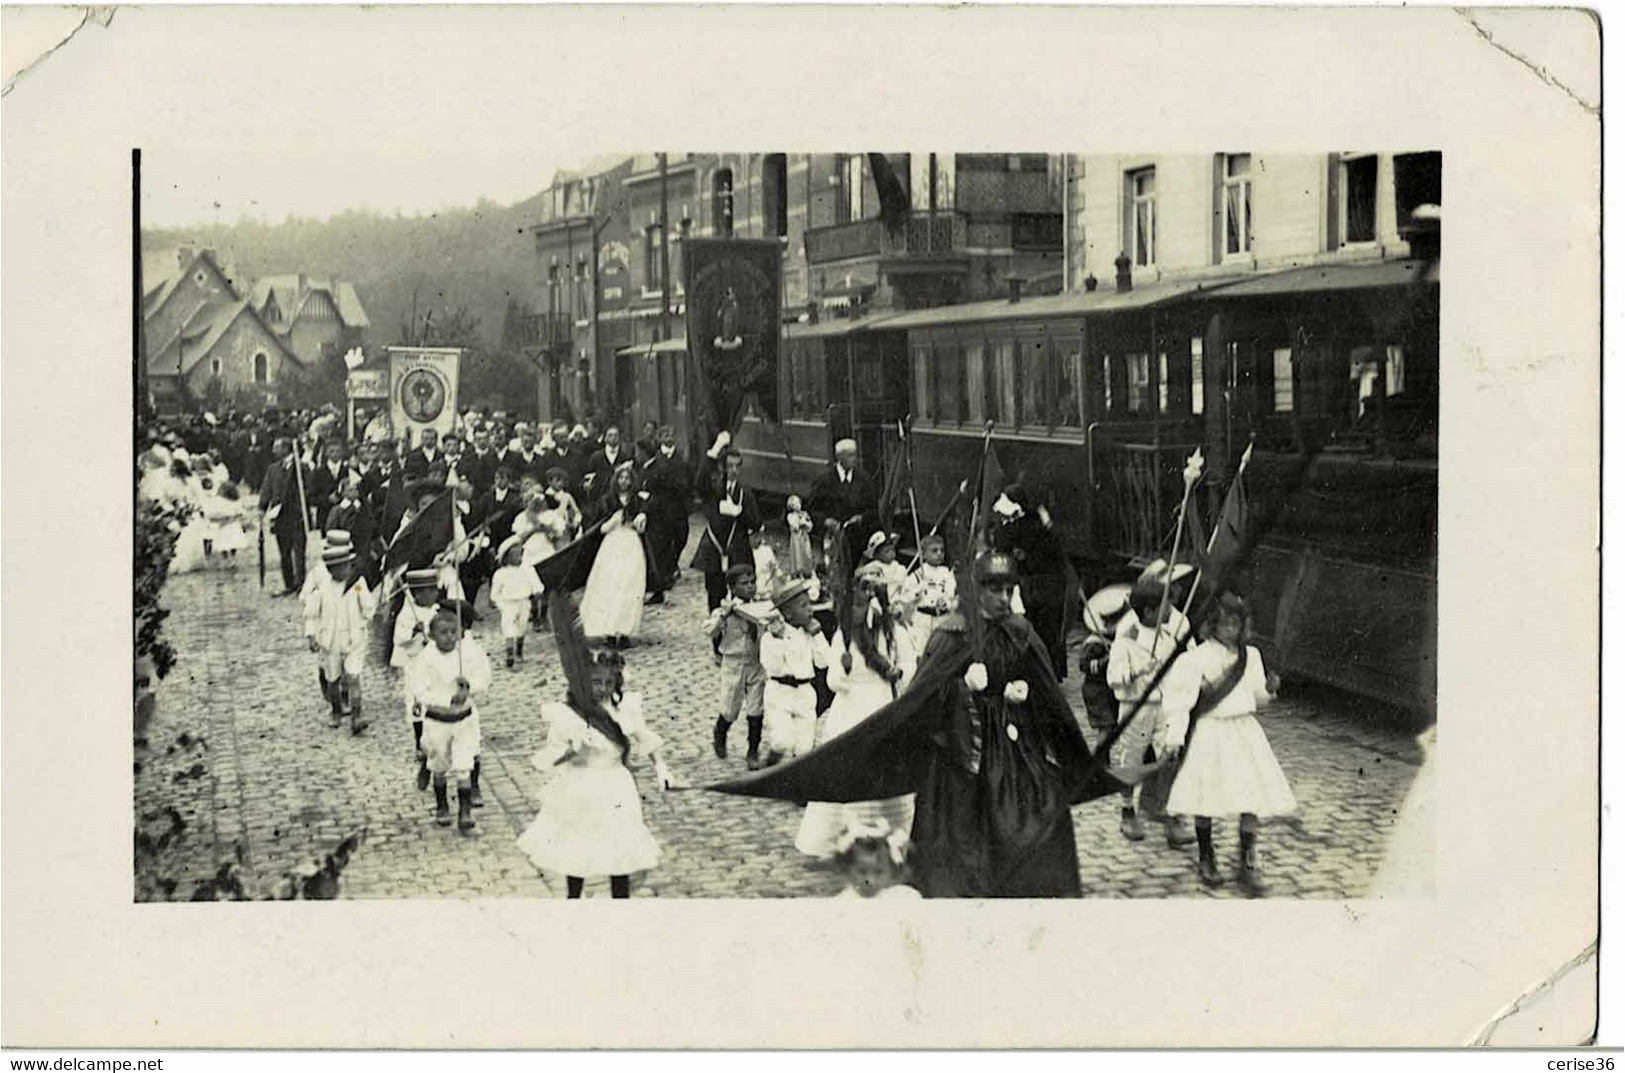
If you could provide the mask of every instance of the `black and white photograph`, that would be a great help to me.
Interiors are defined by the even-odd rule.
[[[757,897],[1431,897],[1434,862],[1423,769],[1435,714],[1442,156],[1437,150],[1268,153],[624,153],[558,169],[531,198],[406,217],[340,203],[326,220],[199,222],[185,212],[240,193],[198,178],[188,156],[142,155],[136,606],[147,719],[136,728],[136,898]]]
[[[433,1048],[1457,1047],[1595,1043],[1605,807],[1600,751],[1601,25],[1579,10],[683,5],[8,9],[4,102],[5,638],[6,1046]]]

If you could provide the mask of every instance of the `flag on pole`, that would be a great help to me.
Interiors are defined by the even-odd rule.
[[[1189,505],[1193,556],[1198,566],[1207,577],[1233,577],[1233,571],[1243,551],[1247,550],[1251,511],[1244,481],[1247,466],[1252,450],[1250,445],[1242,458],[1211,533],[1207,532],[1199,507],[1199,497],[1193,497]]]
[[[907,448],[906,435],[899,421],[899,438],[887,452],[885,482],[879,498],[878,513],[882,527],[889,531],[903,495],[907,474]]]
[[[454,539],[453,508],[453,489],[447,488],[427,507],[413,517],[391,542],[384,556],[384,573],[388,574],[400,568],[426,568],[451,545]]]

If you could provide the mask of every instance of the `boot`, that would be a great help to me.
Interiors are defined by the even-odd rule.
[[[472,813],[472,793],[470,788],[460,788],[457,821],[458,831],[465,834],[474,830],[476,823]]]
[[[1188,818],[1169,815],[1164,817],[1164,823],[1167,842],[1170,848],[1179,849],[1186,847],[1196,841],[1196,836]]]
[[[1256,842],[1257,838],[1256,831],[1247,830],[1240,833],[1240,859],[1237,877],[1238,886],[1251,897],[1266,896],[1268,890],[1261,873]]]
[[[516,662],[522,663],[524,656],[524,637],[516,638],[515,647],[515,656]]]
[[[1134,807],[1131,805],[1122,809],[1120,824],[1120,831],[1123,837],[1132,842],[1142,841],[1145,837],[1144,827]]]
[[[483,808],[484,804],[479,785],[481,767],[477,757],[471,770],[468,794],[469,803],[472,808]]]
[[[1197,822],[1195,832],[1199,849],[1198,875],[1202,883],[1210,888],[1222,885],[1223,878],[1217,867],[1213,844],[1211,823]]]
[[[426,757],[420,753],[418,760],[419,765],[416,777],[416,784],[419,791],[422,792],[428,789],[431,779],[431,774],[426,764]]]
[[[517,645],[510,641],[507,646],[505,657],[505,664],[506,668],[511,669],[514,667],[517,653]]]
[[[762,766],[761,758],[759,753],[763,730],[763,717],[748,717],[747,722],[747,766],[750,771],[760,770]]]
[[[362,702],[356,698],[352,703],[350,712],[351,728],[352,735],[359,735],[368,727],[369,723],[362,713]]]
[[[436,824],[440,826],[450,826],[452,821],[449,807],[448,790],[444,778],[436,777],[433,784],[436,803],[435,818]]]
[[[730,725],[724,718],[719,716],[713,727],[713,746],[715,755],[719,759],[727,759],[727,741]]]
[[[343,717],[342,682],[329,682],[326,688],[327,698],[330,706],[329,721],[330,728],[337,729],[341,725]]]

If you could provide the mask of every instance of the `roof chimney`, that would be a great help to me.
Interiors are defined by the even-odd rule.
[[[1021,298],[1022,287],[1024,281],[1019,277],[1012,275],[1007,278],[1009,303],[1018,303]]]
[[[1439,204],[1420,204],[1411,212],[1408,222],[1400,230],[1401,236],[1410,243],[1412,256],[1435,261],[1441,257],[1441,214]]]
[[[1099,280],[1091,273],[1084,279],[1083,283],[1085,292],[1090,293],[1094,293],[1097,289]]]
[[[1115,261],[1116,273],[1116,292],[1121,293],[1129,292],[1132,288],[1132,263],[1126,253],[1121,253]]]
[[[177,250],[178,270],[183,272],[189,268],[196,255],[196,249],[190,245],[181,245]]]

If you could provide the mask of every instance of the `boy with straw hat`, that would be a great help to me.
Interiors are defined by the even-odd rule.
[[[352,734],[359,734],[368,725],[362,714],[360,675],[365,656],[369,623],[379,600],[356,571],[356,554],[346,531],[334,530],[327,532],[321,563],[329,577],[311,590],[304,604],[304,619],[309,650],[319,654],[327,698],[331,707],[330,725],[337,729],[346,715],[350,718]]]
[[[817,698],[813,683],[815,669],[828,669],[831,649],[812,613],[809,580],[798,578],[780,587],[771,598],[776,615],[760,642],[760,661],[766,680],[763,693],[764,734],[768,751],[763,766],[772,767],[787,756],[810,751],[816,731]]]

